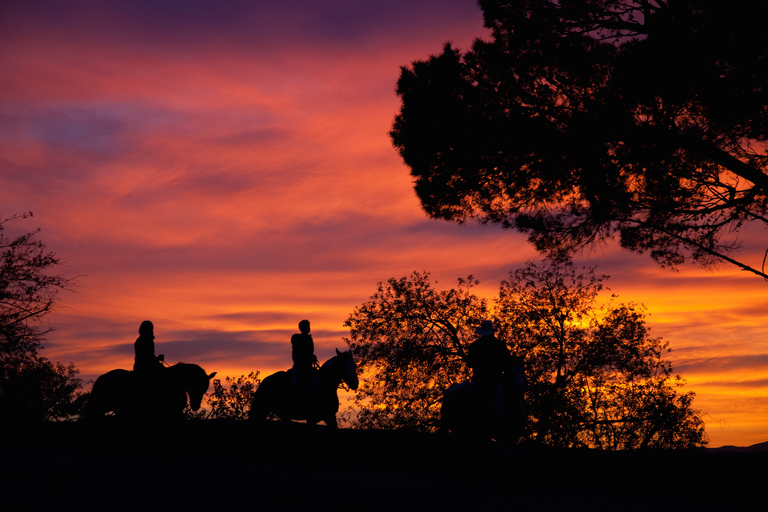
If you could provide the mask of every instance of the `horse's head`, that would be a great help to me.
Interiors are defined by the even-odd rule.
[[[190,408],[194,411],[200,410],[203,396],[207,391],[210,381],[216,374],[216,371],[208,375],[199,365],[187,365],[189,368],[185,386],[189,399]]]
[[[341,375],[340,376],[342,381],[348,385],[352,390],[356,390],[359,386],[359,382],[357,374],[356,365],[352,355],[350,351],[342,352],[336,349],[337,357],[338,358]]]

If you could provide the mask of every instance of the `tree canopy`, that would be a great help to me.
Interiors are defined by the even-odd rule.
[[[585,446],[614,449],[695,447],[704,444],[704,425],[697,411],[691,408],[694,392],[678,393],[674,390],[685,383],[679,376],[673,378],[671,363],[663,358],[670,350],[668,342],[651,336],[645,320],[645,307],[632,303],[616,303],[615,297],[598,306],[597,299],[608,276],[597,276],[592,268],[580,274],[573,265],[560,262],[533,264],[510,273],[510,279],[501,283],[494,316],[499,327],[499,336],[507,340],[512,350],[526,356],[526,370],[530,384],[527,400],[531,416],[530,436],[540,442],[560,446]]]
[[[422,430],[436,430],[439,426],[439,409],[442,393],[451,383],[467,378],[469,374],[463,363],[467,347],[474,338],[474,328],[487,314],[487,304],[470,291],[476,281],[471,277],[459,280],[458,287],[447,291],[435,290],[428,274],[415,272],[410,278],[390,279],[385,283],[379,283],[376,293],[365,303],[355,309],[344,324],[350,329],[350,337],[345,340],[352,350],[360,373],[368,375],[357,390],[356,404],[365,404],[358,414],[356,424],[364,428],[412,428]]]
[[[357,425],[363,428],[410,428],[432,432],[438,428],[441,394],[452,383],[466,381],[471,376],[464,360],[468,346],[476,337],[475,328],[482,319],[491,318],[512,353],[524,358],[529,387],[526,397],[529,418],[526,439],[554,446],[585,446],[609,449],[697,447],[705,444],[704,424],[692,404],[694,392],[677,393],[684,381],[672,375],[671,364],[664,358],[669,350],[667,342],[650,336],[642,305],[617,303],[614,298],[598,306],[597,300],[607,276],[596,276],[593,269],[577,270],[571,263],[548,261],[510,272],[509,280],[502,282],[492,308],[473,292],[474,278],[461,279],[457,288],[437,291],[428,273],[415,273],[408,278],[392,279],[378,285],[377,292],[350,315],[345,324],[351,331],[346,341],[354,353],[364,377],[354,406],[358,408]]]
[[[538,249],[551,257],[563,257],[618,236],[622,248],[651,255],[661,266],[676,266],[689,261],[708,266],[725,261],[767,278],[759,264],[748,265],[733,258],[742,241],[736,235],[747,225],[765,226],[768,203],[768,103],[768,38],[761,22],[768,16],[768,1],[724,2],[717,0],[523,0],[505,1],[481,0],[485,24],[491,31],[490,41],[476,40],[464,54],[447,43],[442,53],[403,68],[396,89],[402,100],[390,137],[410,169],[421,204],[429,216],[460,222],[476,219],[525,232]]]
[[[71,280],[50,270],[60,263],[53,253],[47,251],[43,242],[35,239],[36,230],[13,237],[6,237],[3,232],[9,222],[26,218],[32,214],[24,214],[0,219],[0,409],[6,419],[17,421],[66,419],[77,415],[83,403],[82,382],[77,376],[78,371],[73,364],[66,365],[51,362],[38,354],[46,335],[51,330],[42,320],[56,305],[58,292],[71,286]]]
[[[185,417],[195,419],[211,419],[244,420],[248,418],[248,411],[252,401],[255,390],[261,382],[259,370],[236,378],[227,376],[223,385],[221,379],[212,379],[213,391],[204,395],[208,406],[196,412],[191,410],[188,404],[184,412]]]

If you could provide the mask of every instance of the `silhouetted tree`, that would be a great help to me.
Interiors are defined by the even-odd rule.
[[[378,284],[378,292],[351,314],[345,324],[350,330],[349,343],[365,376],[354,407],[359,408],[357,426],[384,428],[410,427],[431,432],[439,425],[439,400],[450,383],[467,380],[470,375],[464,362],[467,346],[477,337],[475,330],[481,319],[491,317],[498,328],[498,337],[506,342],[511,352],[524,357],[529,387],[527,398],[530,419],[527,438],[553,446],[586,446],[610,449],[627,449],[645,447],[691,447],[705,445],[703,422],[691,405],[694,393],[678,394],[675,389],[683,381],[671,379],[671,364],[662,358],[669,351],[667,342],[650,337],[643,306],[610,302],[598,307],[595,302],[606,276],[596,276],[593,269],[581,274],[569,263],[550,261],[511,272],[509,280],[502,282],[494,308],[489,311],[484,300],[470,292],[475,280],[460,280],[458,289],[436,291],[426,273]]]
[[[248,376],[241,376],[237,378],[226,377],[225,380],[227,387],[223,386],[220,379],[214,379],[213,384],[214,387],[213,392],[208,399],[208,403],[211,409],[209,417],[212,418],[247,420],[248,410],[253,399],[253,395],[260,382],[259,375],[259,371],[249,373]]]
[[[704,445],[704,425],[697,411],[691,408],[694,392],[679,394],[674,390],[683,384],[681,377],[671,378],[671,364],[664,359],[669,344],[660,338],[652,338],[645,322],[645,307],[635,304],[615,304],[615,297],[600,307],[595,303],[607,276],[597,276],[592,268],[581,274],[571,263],[549,261],[544,264],[530,263],[527,267],[510,273],[510,280],[502,282],[494,314],[499,330],[499,336],[507,341],[512,351],[525,356],[529,390],[527,397],[530,419],[530,437],[546,444],[561,446],[587,446],[612,449],[694,447]]]
[[[639,253],[648,252],[662,266],[675,266],[690,260],[709,267],[723,260],[766,278],[765,272],[730,257],[741,244],[735,234],[747,224],[767,225],[768,193],[768,107],[765,100],[768,87],[768,38],[762,24],[768,13],[768,0],[735,3],[716,0],[517,0],[513,1],[481,0],[485,23],[492,31],[490,41],[477,40],[464,55],[447,43],[441,54],[403,68],[397,90],[403,102],[390,135],[415,179],[415,189],[428,216],[461,222],[472,218],[525,232],[540,252],[558,258],[618,236],[622,247]]]
[[[193,412],[188,405],[183,413],[187,419],[222,419],[245,420],[248,416],[248,412],[254,393],[260,382],[259,372],[257,371],[236,378],[227,376],[222,384],[221,379],[213,379],[213,391],[206,394],[204,400],[208,406]]]
[[[442,393],[451,383],[468,378],[468,370],[462,362],[467,346],[476,338],[474,328],[487,314],[486,302],[470,292],[475,282],[473,278],[460,279],[456,289],[441,291],[434,289],[428,273],[414,272],[410,278],[390,279],[385,283],[379,283],[377,291],[368,301],[355,309],[344,323],[350,330],[350,336],[345,340],[352,350],[360,373],[368,376],[358,389],[355,406],[360,408],[355,423],[362,428],[412,428],[431,431],[439,427],[439,412]]]
[[[83,402],[82,381],[76,377],[78,372],[73,364],[53,363],[38,355],[45,335],[52,329],[42,323],[43,317],[53,309],[59,291],[71,285],[71,281],[61,275],[49,273],[60,262],[51,252],[46,251],[44,243],[34,239],[39,229],[9,239],[2,233],[8,222],[29,217],[29,213],[0,219],[0,411],[4,418],[17,421],[67,419],[77,415]]]
[[[74,419],[79,415],[87,396],[82,393],[82,380],[77,377],[78,371],[74,364],[64,365],[58,362],[54,363],[43,357],[27,354],[17,354],[2,359],[0,366],[0,407],[4,418],[11,421],[54,421]]]

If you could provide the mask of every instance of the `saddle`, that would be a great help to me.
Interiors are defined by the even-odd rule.
[[[317,371],[316,367],[310,367],[299,370],[295,368],[290,368],[287,372],[291,380],[291,386],[293,391],[296,392],[308,391],[311,386],[314,377]]]
[[[138,370],[134,369],[133,373],[133,380],[134,384],[138,390],[143,391],[151,390],[163,385],[167,382],[167,368],[161,365],[155,367]]]
[[[312,383],[318,369],[314,367],[304,368],[299,370],[292,368],[287,371],[291,388],[291,397],[292,401],[299,410],[306,411],[311,403],[311,397]]]

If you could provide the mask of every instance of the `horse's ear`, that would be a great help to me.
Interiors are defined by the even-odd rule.
[[[342,353],[337,349],[339,348],[336,348],[336,354],[339,356],[341,356]]]
[[[217,372],[214,372],[209,375],[208,376],[209,381],[211,379],[215,376]]]

